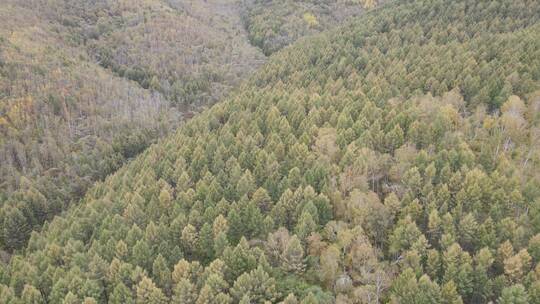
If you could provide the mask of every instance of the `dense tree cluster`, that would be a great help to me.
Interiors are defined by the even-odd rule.
[[[116,170],[128,159],[134,157],[157,138],[167,134],[177,123],[179,116],[162,96],[140,88],[136,83],[115,77],[89,59],[78,47],[70,47],[58,33],[34,11],[2,2],[0,6],[0,122],[0,249],[14,250],[24,245],[32,229],[37,228],[46,220],[50,220],[73,201],[79,199],[95,180],[102,179]]]
[[[253,44],[261,48],[265,54],[269,55],[292,43],[300,38],[329,29],[343,23],[351,17],[359,16],[366,9],[370,9],[376,6],[379,1],[375,0],[304,0],[300,1],[294,0],[244,0],[244,21],[249,34],[249,38]]]
[[[90,1],[84,0],[26,0],[28,5],[37,6],[51,20],[61,22],[67,29],[69,42],[84,45],[90,55],[100,64],[121,76],[137,82],[144,88],[161,92],[166,98],[180,106],[199,105],[206,105],[219,99],[234,85],[258,67],[265,59],[264,55],[255,47],[251,45],[243,28],[238,3],[228,0],[209,0],[203,1],[181,0],[137,0],[127,1],[105,0]]]
[[[23,247],[32,231],[79,199],[93,182],[104,178],[178,125],[181,120],[179,111],[192,110],[211,103],[225,95],[232,86],[256,69],[265,56],[248,42],[236,4],[228,1],[172,1],[152,0],[125,1],[5,0],[0,5],[0,249],[11,251]]]
[[[250,80],[225,101],[200,114],[88,192],[82,202],[46,225],[41,233],[33,233],[25,251],[0,268],[0,297],[7,303],[279,303],[540,303],[540,36],[540,5],[526,0],[470,1],[419,0],[395,2],[370,12],[352,24],[302,42],[277,54]]]

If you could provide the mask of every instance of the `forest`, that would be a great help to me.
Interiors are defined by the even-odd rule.
[[[293,0],[244,0],[244,6],[243,18],[252,44],[259,47],[265,54],[269,55],[291,44],[300,38],[327,30],[345,22],[353,17],[359,16],[364,10],[376,7],[383,0],[303,0],[299,1]]]
[[[0,192],[2,224],[1,244],[10,255],[0,266],[0,303],[268,304],[463,303],[540,304],[540,2],[527,0],[390,0],[383,3],[342,1],[243,1],[234,22],[253,45],[248,47],[264,60],[229,85],[230,89],[190,119],[179,123],[183,110],[164,85],[179,67],[154,54],[151,42],[166,53],[176,49],[169,44],[178,25],[164,27],[163,32],[118,21],[136,18],[126,11],[111,23],[119,27],[88,39],[85,31],[94,19],[80,15],[110,2],[101,0],[85,8],[66,6],[66,11],[75,11],[73,21],[51,22],[61,16],[43,9],[22,32],[17,14],[30,7],[0,4],[0,20],[11,20],[12,27],[0,28],[0,125],[2,162]],[[59,149],[59,160],[44,158],[57,131],[89,133],[106,144],[93,146],[120,153],[106,175],[85,178],[87,184],[77,203],[56,206],[40,191],[50,191],[50,183],[37,187],[43,169],[73,182],[68,172],[83,163],[78,157],[90,157],[85,147]],[[154,22],[168,24],[171,17],[189,10],[193,19],[212,2],[137,0],[163,15]],[[321,29],[286,31],[289,11],[306,22],[319,21]],[[356,5],[358,12],[340,19],[319,12],[325,7]],[[107,153],[97,150],[87,166],[102,171]],[[132,63],[141,64],[142,78],[133,79],[128,72]],[[35,155],[24,168],[16,151]],[[48,103],[38,94],[64,94]],[[77,2],[33,0],[30,5]],[[66,115],[73,108],[79,114],[72,124]],[[104,64],[102,48],[114,50]],[[149,74],[160,86],[144,82]],[[141,131],[141,143],[130,137]],[[129,115],[144,115],[146,123]],[[10,180],[15,175],[22,188]],[[150,21],[154,12],[141,18]],[[114,145],[113,137],[124,136]]]
[[[214,103],[265,61],[265,55],[250,44],[244,32],[239,9],[228,0],[167,2],[159,0],[114,1],[109,0],[3,0],[0,4],[0,250],[11,252],[24,247],[32,230],[39,230],[42,224],[78,201],[95,181],[102,180],[146,148],[178,127],[186,117]]]

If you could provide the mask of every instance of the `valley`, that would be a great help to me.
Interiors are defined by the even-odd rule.
[[[146,303],[245,304],[482,303],[513,304],[540,303],[540,5],[537,1],[517,0],[475,1],[408,0],[379,3],[346,1],[179,1],[138,0],[134,2],[31,0],[0,6],[4,18],[0,41],[2,162],[1,188],[2,247],[11,254],[0,266],[0,303]],[[187,110],[194,112],[192,119],[182,119]]]

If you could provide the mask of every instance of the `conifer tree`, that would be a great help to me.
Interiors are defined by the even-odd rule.
[[[441,291],[442,303],[447,304],[463,304],[463,301],[456,288],[456,284],[452,281],[448,281],[442,286]]]
[[[24,303],[35,304],[41,304],[45,303],[45,302],[39,290],[38,290],[34,287],[31,285],[25,285],[21,295],[21,299]],[[4,299],[7,299],[7,295],[6,298]]]
[[[525,289],[523,285],[519,284],[518,284],[502,289],[502,293],[497,302],[499,304],[524,304],[529,303],[529,302],[528,296]]]
[[[147,241],[143,239],[141,239],[136,243],[132,250],[132,258],[134,263],[144,269],[148,270],[151,268],[152,254],[152,253]]]
[[[261,266],[249,273],[242,274],[235,282],[230,292],[233,297],[238,300],[241,301],[245,295],[249,295],[250,303],[258,303],[263,304],[267,302],[275,302],[276,296],[278,295],[276,289],[274,279],[267,274]]]
[[[165,293],[169,293],[171,286],[171,272],[168,267],[166,259],[160,254],[158,254],[157,258],[154,260],[152,268],[152,275],[158,287],[165,291]]]
[[[162,290],[157,287],[152,280],[147,277],[143,277],[139,283],[136,288],[136,304],[163,304],[167,303],[167,297],[163,294]]]
[[[299,273],[303,272],[305,268],[304,261],[304,250],[297,236],[293,235],[289,240],[282,254],[281,258],[283,267],[288,271]]]
[[[284,304],[298,304],[298,301],[295,295],[294,294],[289,294],[284,300],[284,301],[280,303]]]
[[[187,304],[194,303],[197,297],[197,292],[195,286],[187,279],[183,278],[175,285],[174,289],[171,303],[178,304]]]
[[[109,303],[114,304],[119,304],[123,303],[130,304],[134,304],[135,302],[131,290],[130,290],[121,282],[115,286],[113,291],[109,298]]]
[[[3,240],[4,244],[7,249],[12,250],[20,248],[25,244],[27,235],[29,235],[30,228],[29,224],[21,211],[17,207],[13,207],[5,210],[4,221],[2,226],[3,228]]]

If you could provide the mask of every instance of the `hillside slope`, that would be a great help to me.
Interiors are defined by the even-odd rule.
[[[181,123],[183,111],[192,111],[211,104],[227,94],[230,89],[252,72],[264,61],[264,56],[257,48],[250,45],[243,27],[236,2],[227,0],[191,1],[173,1],[151,0],[123,1],[7,0],[0,2],[0,163],[0,249],[12,251],[23,247],[32,231],[79,199],[90,185],[108,175]]]
[[[344,23],[348,20],[363,13],[367,9],[371,9],[384,1],[370,0],[304,0],[300,1],[290,0],[243,0],[244,22],[248,32],[250,41],[255,45],[261,48],[265,54],[269,55],[293,43],[300,38],[327,30]]]
[[[352,24],[306,40],[275,55],[255,76],[225,101],[200,114],[88,192],[82,203],[46,225],[42,232],[33,234],[23,255],[13,257],[0,271],[0,296],[6,303],[31,303],[46,300],[51,303],[359,303],[540,303],[540,175],[540,5],[534,1],[457,1],[423,0],[392,2],[361,17]]]
[[[91,2],[80,0],[70,1],[62,0],[38,1],[26,1],[27,6],[34,6],[49,20],[62,23],[71,43],[84,45],[98,63],[119,75],[138,82],[143,87],[159,91],[168,99],[180,105],[205,105],[224,96],[225,92],[264,62],[265,56],[255,47],[251,46],[240,19],[240,7],[235,0],[211,0],[203,1],[181,0],[146,0],[124,1],[100,0]]]
[[[161,96],[140,88],[136,83],[117,77],[91,61],[82,49],[67,45],[62,36],[56,32],[55,25],[45,21],[34,11],[3,2],[0,6],[0,86],[0,195],[0,245],[1,249],[15,249],[24,245],[31,229],[37,228],[82,195],[89,186],[118,169],[127,159],[133,157],[159,137],[168,133],[179,120],[178,112],[170,109],[168,102]]]

